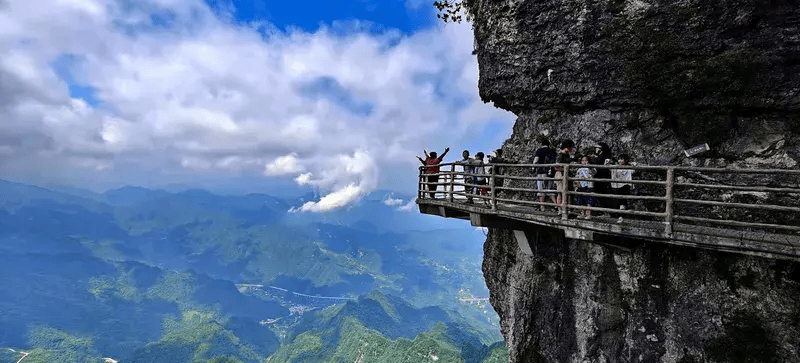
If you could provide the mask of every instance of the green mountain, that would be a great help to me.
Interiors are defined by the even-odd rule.
[[[387,354],[423,354],[416,347],[437,347],[444,362],[450,354],[475,362],[504,355],[496,314],[486,302],[466,303],[458,299],[488,296],[480,270],[483,233],[467,228],[450,228],[383,204],[384,193],[373,195],[337,216],[287,212],[302,201],[259,194],[220,196],[197,189],[173,193],[129,186],[101,194],[71,190],[71,194],[0,180],[0,277],[4,294],[0,301],[0,346],[3,353],[19,359],[21,352],[31,353],[25,361],[96,361],[107,356],[121,362],[232,361],[339,361],[348,356],[353,334],[384,343]],[[321,352],[305,351],[302,345],[319,341]]]
[[[399,299],[376,292],[350,302],[307,315],[292,331],[290,337],[271,358],[280,362],[353,362],[360,353],[365,361],[382,362],[416,362],[428,360],[447,362],[507,362],[507,351],[503,352],[501,342],[488,346],[469,328],[451,320],[442,309],[434,307],[416,309]]]

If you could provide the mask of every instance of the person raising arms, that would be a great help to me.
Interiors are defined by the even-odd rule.
[[[448,146],[441,155],[437,157],[437,153],[433,151],[429,153],[425,150],[423,151],[427,158],[423,160],[421,157],[417,156],[418,159],[423,165],[430,166],[424,170],[426,174],[434,174],[427,176],[426,180],[427,182],[426,188],[429,192],[430,198],[435,198],[436,191],[439,187],[434,183],[438,183],[440,169],[439,164],[441,164],[443,159],[450,150]]]

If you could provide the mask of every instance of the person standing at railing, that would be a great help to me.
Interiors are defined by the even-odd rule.
[[[474,173],[473,159],[470,157],[470,153],[467,149],[462,152],[462,160],[456,162],[457,164],[462,165],[463,177],[464,183],[470,185],[464,187],[464,192],[466,195],[467,203],[473,203],[473,199],[471,194],[474,194],[474,186],[471,185],[474,183],[474,177],[466,174],[470,174]]]
[[[584,167],[579,168],[576,173],[576,178],[583,179],[592,179],[599,172],[594,168],[588,167],[590,159],[588,155],[580,157],[581,163]],[[577,181],[577,192],[588,193],[594,193],[594,181]],[[582,195],[578,195],[576,204],[579,205],[594,206],[596,202],[594,196]],[[590,219],[592,210],[586,209],[582,211],[582,217],[585,219]]]
[[[554,177],[558,180],[555,181],[557,191],[558,191],[556,204],[558,205],[562,213],[563,211],[561,204],[564,202],[563,197],[567,186],[563,183],[564,170],[563,166],[557,166],[555,169],[555,173]],[[570,153],[572,152],[575,145],[573,141],[568,139],[561,142],[560,146],[560,150],[556,158],[556,164],[569,164],[571,161]]]
[[[600,142],[594,145],[595,151],[594,165],[612,165],[614,161],[611,148],[605,142]],[[603,181],[599,180],[595,182],[595,189],[598,194],[610,194],[612,193],[610,181]],[[616,208],[614,200],[606,197],[597,197],[596,201],[599,206],[605,208]],[[611,169],[598,168],[595,178],[598,179],[611,179]]]
[[[435,193],[438,188],[437,182],[438,183],[440,168],[438,164],[441,164],[444,157],[449,151],[449,147],[444,150],[441,156],[437,157],[437,153],[433,151],[428,154],[427,151],[423,150],[427,158],[424,161],[421,157],[417,156],[418,159],[423,165],[430,166],[424,170],[426,174],[434,174],[428,176],[426,180],[428,184],[426,189],[429,191],[430,198],[435,198]]]
[[[501,176],[505,173],[504,167],[494,165],[490,167],[493,169],[494,177],[490,184],[495,188],[502,188],[504,185],[504,180]],[[489,158],[488,160],[490,164],[506,164],[510,162],[502,157],[502,149],[495,149],[495,156]],[[501,190],[496,190],[495,195],[498,196],[504,191]]]
[[[633,184],[624,182],[633,179],[634,169],[614,169],[612,172],[612,179],[616,181],[611,183],[613,194],[620,195],[631,195]],[[616,198],[616,209],[624,210],[628,209],[628,199]],[[627,154],[621,154],[618,158],[618,165],[628,165],[629,157]],[[620,215],[616,222],[623,222],[623,217]]]
[[[483,196],[487,195],[487,191],[486,186],[488,184],[485,176],[486,172],[483,157],[484,159],[484,152],[477,152],[473,161],[475,177],[475,183],[476,187],[475,190],[475,194]],[[484,203],[489,203],[489,201],[484,198]]]
[[[550,164],[554,163],[557,156],[556,151],[550,147],[550,141],[545,138],[543,138],[541,142],[541,147],[535,150],[533,164]],[[551,200],[554,204],[557,204],[556,194],[551,192],[544,192],[544,190],[550,190],[554,189],[554,183],[549,180],[537,180],[536,183],[537,188],[540,192],[536,193],[540,202],[544,204],[546,196],[549,196]],[[555,173],[555,169],[551,167],[534,167],[534,174],[539,178],[554,177]],[[545,206],[541,205],[540,208],[541,211],[545,211]]]

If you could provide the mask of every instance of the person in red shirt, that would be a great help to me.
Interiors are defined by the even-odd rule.
[[[437,157],[437,153],[434,151],[429,154],[424,150],[423,150],[427,158],[424,161],[421,157],[417,156],[418,160],[424,165],[429,166],[425,171],[426,174],[436,174],[427,176],[426,181],[429,183],[438,183],[440,168],[438,164],[441,164],[443,159],[450,150],[448,146],[444,151],[441,156]],[[429,192],[430,198],[435,198],[435,192],[439,186],[435,184],[427,184],[426,188]]]

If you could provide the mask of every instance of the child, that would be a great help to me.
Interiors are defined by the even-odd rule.
[[[595,176],[597,172],[595,168],[584,167],[589,164],[589,156],[583,156],[581,159],[581,164],[585,166],[580,168],[576,171],[576,177],[580,179],[591,179]],[[577,192],[590,193],[594,192],[594,181],[578,181],[579,187]],[[593,206],[595,203],[595,198],[592,196],[578,195],[577,200],[577,204],[580,205]],[[587,219],[591,218],[591,210],[587,209],[583,211],[581,218]]]
[[[613,194],[620,195],[631,195],[631,191],[633,187],[632,183],[628,183],[624,182],[632,180],[633,169],[614,169],[612,172],[612,180],[623,182],[613,182],[611,184]],[[624,210],[628,209],[628,199],[620,199],[616,199],[617,203],[618,209]],[[621,154],[618,158],[618,165],[628,165],[629,160],[629,156],[625,154]],[[620,216],[617,220],[617,222],[622,222],[624,217]]]

